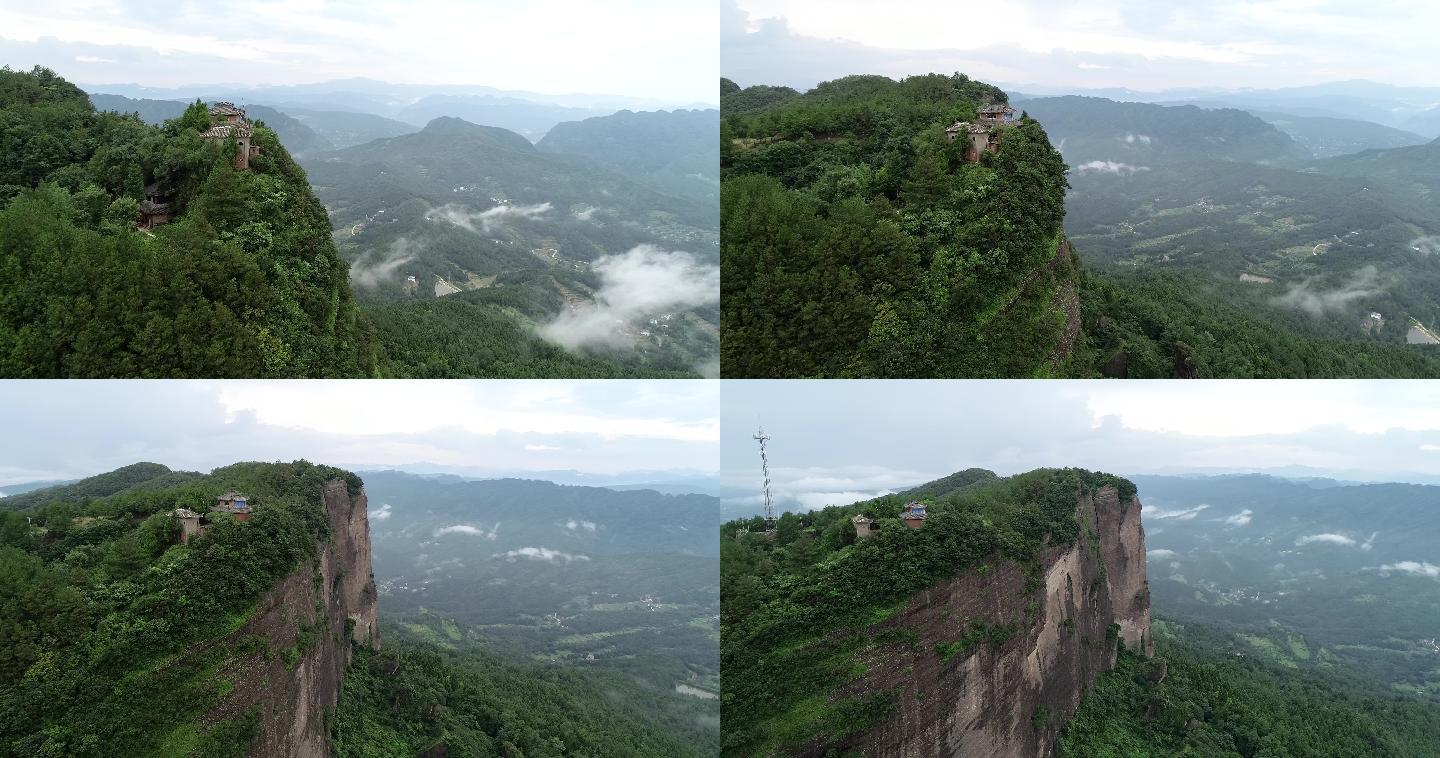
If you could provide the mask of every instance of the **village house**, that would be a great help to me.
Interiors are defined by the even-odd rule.
[[[912,529],[918,529],[922,527],[927,517],[926,512],[927,505],[917,502],[912,502],[905,505],[901,510],[900,517],[905,526]]]
[[[855,515],[852,519],[856,534],[856,539],[862,539],[870,537],[873,532],[873,520],[861,515]]]
[[[203,534],[204,528],[200,521],[200,514],[185,508],[178,508],[169,513],[180,522],[181,530],[180,540],[181,544],[186,544],[193,539]]]
[[[218,141],[233,137],[238,145],[233,163],[236,170],[248,170],[250,158],[260,154],[259,146],[253,143],[254,130],[253,125],[246,117],[244,109],[227,102],[216,102],[209,110],[213,126],[201,136],[208,140]]]
[[[212,512],[232,513],[237,521],[247,521],[252,513],[247,497],[237,492],[232,490],[218,497]]]

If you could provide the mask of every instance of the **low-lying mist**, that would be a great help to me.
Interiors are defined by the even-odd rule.
[[[418,246],[403,238],[392,242],[384,254],[377,256],[368,252],[351,264],[349,275],[352,288],[370,289],[392,279],[397,269],[417,257]]]
[[[563,312],[554,320],[541,328],[542,335],[553,342],[571,349],[590,346],[626,347],[634,341],[619,328],[650,314],[718,303],[720,272],[717,266],[704,263],[688,252],[662,250],[651,245],[640,245],[622,254],[604,256],[593,262],[592,269],[600,277],[601,283],[594,296],[594,305]]]
[[[472,232],[488,234],[504,225],[509,221],[535,218],[543,215],[552,209],[551,203],[543,202],[538,204],[528,205],[503,204],[478,212],[462,206],[453,204],[433,208],[426,213],[426,218],[432,220],[443,220],[466,229]]]
[[[1317,318],[1327,312],[1341,310],[1354,301],[1384,293],[1385,286],[1381,284],[1378,270],[1373,266],[1365,266],[1354,273],[1350,279],[1335,289],[1322,289],[1315,278],[1309,278],[1297,284],[1291,285],[1286,293],[1272,299],[1272,304],[1282,307],[1297,309]]]

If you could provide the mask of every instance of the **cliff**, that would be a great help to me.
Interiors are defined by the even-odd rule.
[[[372,573],[366,497],[362,489],[352,497],[345,482],[333,479],[325,485],[323,496],[331,538],[318,544],[315,559],[288,575],[260,599],[248,623],[219,643],[250,652],[229,660],[217,675],[234,681],[234,690],[202,719],[207,725],[248,713],[258,717],[262,729],[248,751],[253,756],[327,757],[332,753],[325,717],[338,703],[340,683],[351,658],[351,642],[379,650],[377,595]]]
[[[1123,501],[1113,485],[1078,498],[1076,513],[1082,533],[1072,544],[1045,547],[1036,567],[1006,561],[943,580],[912,597],[899,614],[866,630],[872,638],[883,638],[887,630],[911,643],[873,646],[858,661],[867,673],[845,686],[838,696],[894,691],[897,705],[884,720],[839,746],[873,756],[986,756],[990,758],[1024,758],[1054,755],[1060,729],[1099,676],[1115,666],[1117,638],[1130,649],[1153,653],[1140,501]],[[988,633],[952,657],[935,652],[947,644],[981,637],[980,628]],[[834,744],[815,744],[802,755],[824,755]]]

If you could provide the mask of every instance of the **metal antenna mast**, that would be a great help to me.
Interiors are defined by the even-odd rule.
[[[771,439],[764,431],[761,426],[752,437],[759,442],[760,455],[762,462],[762,470],[764,482],[764,505],[767,528],[773,528],[775,520],[774,508],[770,488],[770,476],[768,470],[768,458],[766,448],[767,441]]]

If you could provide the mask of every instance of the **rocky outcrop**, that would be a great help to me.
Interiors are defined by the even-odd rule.
[[[916,595],[898,615],[867,630],[871,637],[902,639],[902,643],[873,646],[860,654],[866,673],[841,691],[841,697],[891,691],[896,708],[879,724],[839,746],[873,756],[1024,758],[1053,755],[1060,729],[1100,674],[1114,667],[1119,642],[1148,655],[1153,652],[1141,511],[1139,500],[1122,501],[1115,487],[1107,487],[1078,499],[1076,512],[1082,534],[1071,544],[1047,547],[1032,567],[1007,561],[987,564],[935,585]],[[821,755],[837,745],[815,745],[811,755]]]
[[[315,558],[292,573],[261,598],[249,621],[225,640],[232,648],[248,652],[229,661],[218,674],[234,683],[234,690],[204,719],[208,724],[253,713],[260,718],[261,734],[251,745],[250,756],[328,757],[332,754],[325,716],[337,705],[341,681],[351,658],[351,642],[379,649],[377,595],[372,573],[366,497],[362,490],[352,498],[344,481],[328,481],[322,493],[331,531],[330,539],[318,545]]]

